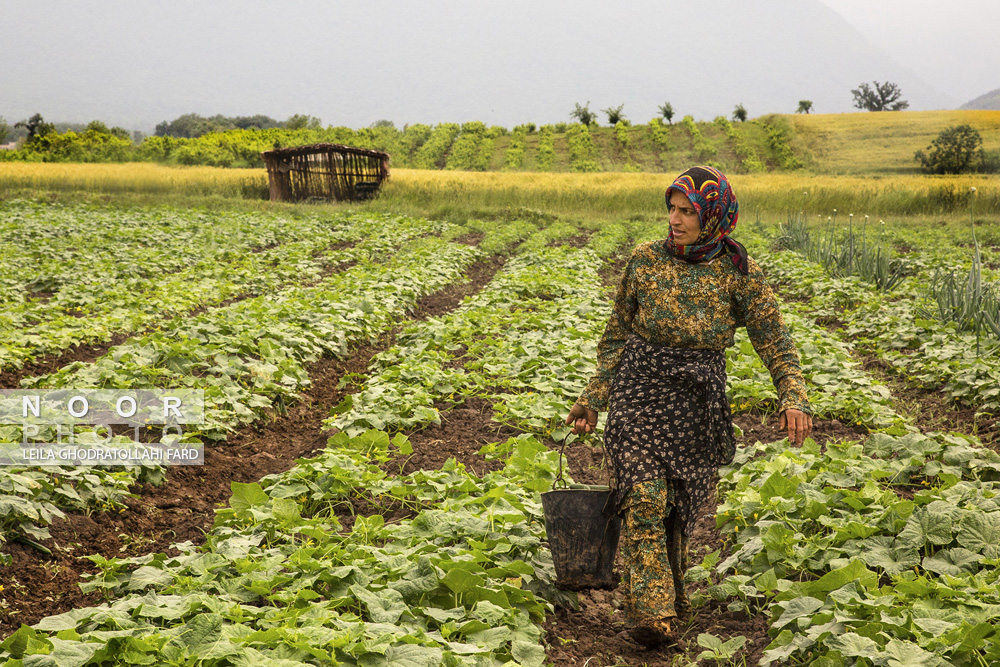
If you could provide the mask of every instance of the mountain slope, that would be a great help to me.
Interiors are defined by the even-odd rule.
[[[1000,110],[1000,88],[980,96],[964,104],[959,108],[963,110]]]

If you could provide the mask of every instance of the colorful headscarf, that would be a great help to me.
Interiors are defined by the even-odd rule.
[[[690,245],[679,245],[674,242],[672,232],[665,242],[665,248],[676,257],[692,263],[706,262],[725,252],[729,255],[737,269],[746,276],[748,272],[747,251],[741,244],[730,238],[731,232],[735,229],[738,219],[738,203],[734,192],[725,176],[719,170],[705,166],[698,166],[689,169],[677,177],[665,193],[668,209],[672,207],[670,201],[671,192],[676,189],[686,196],[699,216],[701,232],[695,243]]]

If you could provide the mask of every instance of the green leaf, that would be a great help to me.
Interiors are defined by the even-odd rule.
[[[408,438],[404,434],[400,433],[394,436],[391,443],[396,447],[400,455],[407,456],[413,454],[413,448]]]
[[[886,646],[882,655],[886,658],[888,667],[946,667],[948,663],[931,653],[910,642],[906,642],[895,639],[891,639]]]
[[[395,589],[402,595],[404,599],[413,600],[418,598],[425,593],[429,593],[437,588],[440,581],[437,571],[427,556],[420,556],[416,565],[412,567],[404,574],[402,578],[389,584],[391,588]]]
[[[545,663],[546,655],[544,648],[538,644],[520,640],[515,640],[512,644],[511,652],[512,656],[517,662],[525,667],[540,667]]]
[[[419,608],[420,612],[441,624],[467,617],[467,611],[465,607],[457,607],[446,610],[431,606],[424,606]]]
[[[507,614],[507,609],[494,604],[486,600],[480,600],[476,602],[471,614],[477,618],[492,626],[500,625]]]
[[[343,414],[349,412],[354,406],[354,401],[353,394],[347,394],[338,404],[330,409],[330,416]]]
[[[833,650],[839,651],[843,656],[856,658],[861,657],[870,659],[874,656],[879,654],[878,645],[871,639],[852,632],[849,632],[842,635],[829,637],[826,641],[826,646]]]
[[[953,576],[959,576],[966,572],[975,572],[977,564],[981,561],[983,557],[967,549],[957,547],[939,551],[933,556],[923,558],[922,567],[927,570],[939,574]]]
[[[88,663],[101,646],[95,642],[83,642],[78,635],[74,640],[66,640],[62,638],[51,638],[53,649],[49,657],[57,667],[82,667]]]
[[[443,663],[443,652],[441,648],[416,644],[390,645],[385,652],[385,665],[393,667],[440,667]],[[359,661],[359,664],[364,664],[364,661]]]
[[[985,639],[991,635],[995,636],[996,628],[988,622],[983,622],[970,627],[966,626],[961,639],[956,646],[956,651],[967,652],[981,650]]]
[[[147,587],[159,587],[166,586],[173,582],[175,576],[161,568],[150,566],[142,566],[130,574],[128,585],[128,590],[134,591],[143,589]]]
[[[822,596],[826,593],[837,590],[851,583],[857,582],[858,585],[868,589],[872,589],[878,586],[878,576],[866,567],[861,560],[852,560],[848,565],[830,572],[821,577],[817,581],[806,583],[806,590],[808,594],[817,597]]]
[[[1000,558],[1000,513],[971,512],[966,514],[962,521],[957,538],[959,544],[974,553],[981,554],[986,558]]]
[[[40,642],[48,641],[40,637],[36,631],[27,625],[22,624],[15,632],[4,640],[0,645],[0,650],[8,653],[14,658],[21,658],[27,654],[37,653],[36,648]],[[44,653],[48,653],[47,649]]]
[[[65,630],[75,629],[90,620],[98,612],[94,607],[74,609],[64,613],[43,618],[34,626],[38,629],[50,632],[57,632]],[[0,648],[4,648],[4,644],[0,644]],[[8,638],[9,641],[14,635]],[[28,626],[20,626],[23,628]]]
[[[180,632],[164,645],[162,654],[170,660],[178,661],[187,656],[197,656],[201,659],[237,654],[239,650],[222,635],[223,619],[221,615],[213,613],[203,613],[195,616],[183,626]]]
[[[301,517],[298,502],[289,498],[276,498],[272,504],[272,513],[275,519],[284,527],[295,526],[301,522]]]
[[[824,606],[823,601],[815,598],[806,596],[793,599],[786,602],[779,602],[774,605],[782,610],[781,615],[772,623],[772,627],[776,629],[781,629],[786,625],[802,617],[813,615]]]
[[[943,512],[931,510],[925,507],[916,510],[910,517],[898,537],[900,541],[918,549],[923,548],[925,544],[946,545],[952,541],[952,522],[950,517]]]
[[[723,640],[716,636],[708,633],[700,633],[697,638],[698,645],[709,650],[718,655],[719,650],[723,647]]]
[[[815,645],[815,641],[803,633],[786,629],[781,631],[778,635],[766,649],[761,661],[761,665],[769,665],[776,661],[787,662],[796,652],[803,652]]]
[[[762,502],[766,503],[774,497],[789,498],[794,498],[798,484],[789,480],[783,473],[775,472],[769,476],[761,487],[759,492]]]
[[[895,576],[920,564],[920,556],[917,549],[907,544],[901,544],[892,538],[885,536],[876,536],[869,539],[865,544],[860,556],[868,566],[882,568],[888,575]]]
[[[938,637],[947,632],[957,627],[956,623],[938,619],[922,617],[913,617],[913,625],[917,627],[933,637]]]
[[[480,575],[472,573],[464,569],[458,568],[451,568],[440,581],[445,584],[451,591],[457,594],[462,594],[481,586],[485,583],[486,578]]]
[[[407,611],[408,607],[404,601],[402,596],[398,591],[387,588],[376,592],[357,584],[350,586],[351,593],[366,606],[372,622],[381,623],[396,624],[403,613]]]
[[[510,600],[504,591],[484,586],[477,586],[465,594],[465,598],[467,602],[472,602],[484,600],[503,608],[512,608]]]
[[[230,506],[238,512],[246,510],[253,507],[263,505],[267,503],[269,498],[258,483],[244,483],[232,481],[231,486],[233,494],[230,500]]]
[[[759,575],[753,582],[758,591],[765,593],[769,593],[776,590],[778,586],[778,579],[773,568]]]

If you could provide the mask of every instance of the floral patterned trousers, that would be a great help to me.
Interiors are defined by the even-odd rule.
[[[639,624],[647,624],[670,619],[689,610],[689,605],[684,589],[684,577],[687,567],[687,538],[683,535],[683,525],[675,525],[673,508],[675,491],[672,481],[661,479],[636,483],[630,490],[624,502],[624,517],[620,546],[624,569],[622,580],[625,608],[630,621]]]

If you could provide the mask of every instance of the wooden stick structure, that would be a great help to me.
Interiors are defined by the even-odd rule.
[[[374,197],[389,174],[389,154],[382,151],[352,147],[338,144],[322,143],[310,145],[275,149],[261,153],[268,171],[270,200],[275,201],[298,201],[314,198],[342,201],[364,200]]]

